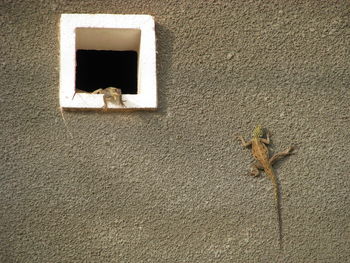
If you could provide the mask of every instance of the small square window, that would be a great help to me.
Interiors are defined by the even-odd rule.
[[[60,104],[61,108],[80,109],[157,109],[156,64],[155,59],[156,55],[154,22],[153,17],[146,15],[120,15],[100,14],[96,15],[80,14],[63,14],[61,18],[60,82]],[[122,93],[121,104],[115,101],[105,100],[103,92],[96,92],[96,90],[103,91],[109,87],[119,88]]]

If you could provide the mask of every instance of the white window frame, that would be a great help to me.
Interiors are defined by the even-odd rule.
[[[123,105],[117,105],[112,103],[108,104],[108,109],[157,109],[156,55],[155,23],[153,17],[149,15],[125,15],[103,14],[62,14],[60,24],[60,89],[59,93],[61,109],[103,109],[104,105],[103,94],[94,94],[81,92],[77,92],[75,86],[76,62],[77,39],[76,30],[82,28],[88,32],[87,36],[81,38],[78,43],[84,49],[88,49],[107,50],[105,49],[120,50],[135,49],[135,44],[131,35],[127,32],[134,32],[139,29],[141,35],[139,39],[138,51],[137,88],[137,94],[128,94],[122,95]],[[98,29],[107,31],[114,30],[117,35],[122,37],[113,37],[113,34],[108,34],[101,38],[101,34],[94,38],[92,34]],[[91,29],[90,36],[88,30]]]

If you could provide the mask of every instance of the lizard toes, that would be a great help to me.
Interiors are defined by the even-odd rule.
[[[288,148],[288,150],[290,153],[294,151],[296,148],[293,146],[292,146]]]
[[[289,148],[288,148],[286,152],[288,153],[286,154],[293,155],[297,153],[295,150],[296,148],[292,146]]]

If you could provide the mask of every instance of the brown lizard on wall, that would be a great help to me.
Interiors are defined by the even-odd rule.
[[[272,166],[276,161],[288,155],[292,154],[294,148],[290,147],[284,151],[278,153],[274,155],[270,158],[267,146],[270,142],[270,135],[267,131],[266,135],[266,139],[263,138],[264,132],[262,127],[259,124],[253,131],[252,135],[252,139],[248,142],[245,141],[242,136],[238,136],[242,143],[242,146],[246,147],[251,146],[252,148],[252,153],[254,157],[258,162],[254,163],[251,170],[251,175],[255,176],[259,176],[261,170],[263,170],[273,183],[276,202],[276,206],[278,219],[279,241],[280,248],[282,249],[283,245],[282,225],[281,208],[281,197],[279,189],[279,184],[276,176]]]

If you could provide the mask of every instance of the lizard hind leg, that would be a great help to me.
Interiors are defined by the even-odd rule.
[[[260,171],[264,169],[263,168],[262,165],[258,162],[257,162],[253,164],[251,168],[250,175],[256,177],[258,177],[260,175]]]
[[[286,156],[293,154],[292,152],[294,149],[294,147],[290,146],[292,147],[287,148],[285,151],[277,153],[278,154],[273,155],[270,159],[270,164],[272,165],[279,160],[285,157]]]

